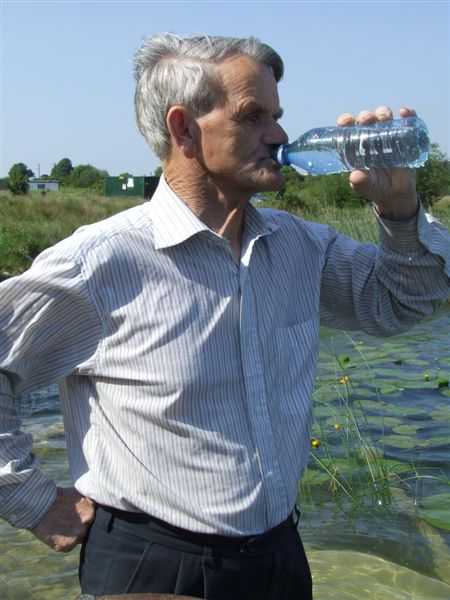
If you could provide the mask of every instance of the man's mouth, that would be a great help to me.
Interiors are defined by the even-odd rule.
[[[278,170],[282,168],[281,167],[280,163],[279,163],[270,156],[266,156],[266,157],[261,158],[259,162],[265,163],[270,167]]]

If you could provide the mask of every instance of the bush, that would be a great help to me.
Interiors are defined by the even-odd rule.
[[[28,181],[29,177],[33,176],[33,172],[27,168],[24,163],[15,163],[11,168],[8,174],[9,175],[8,186],[10,191],[15,195],[23,195],[28,193],[29,187]]]
[[[89,164],[77,165],[65,180],[68,184],[68,185],[79,188],[90,188],[102,191],[104,178],[108,175],[107,171],[100,170]]]
[[[421,194],[423,202],[427,206],[431,206],[442,196],[450,193],[450,161],[448,161],[446,156],[439,148],[438,144],[432,144],[429,158],[423,167],[417,170],[417,191]]]

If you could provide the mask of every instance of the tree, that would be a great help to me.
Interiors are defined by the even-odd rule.
[[[15,195],[19,195],[28,193],[29,188],[28,179],[34,176],[33,171],[28,168],[24,163],[15,163],[11,168],[8,174],[9,178],[8,186],[11,192]]]
[[[295,169],[283,166],[282,171],[285,177],[283,188],[279,193],[264,193],[266,199],[274,201],[283,209],[295,212],[307,208],[310,213],[318,210],[325,205],[341,208],[345,206],[359,206],[364,203],[358,195],[351,188],[348,181],[348,174],[340,174],[316,177],[300,175]]]
[[[159,177],[161,176],[163,171],[161,166],[159,166],[155,169],[154,174],[154,176]]]
[[[438,144],[432,143],[430,151],[429,157],[423,168],[417,169],[417,189],[421,196],[425,206],[430,206],[442,196],[450,192],[450,162],[445,154],[440,148]]]
[[[53,166],[51,173],[51,178],[57,179],[63,183],[65,183],[68,179],[73,170],[73,166],[71,160],[68,158],[62,158],[58,163]]]
[[[104,177],[108,175],[106,171],[101,171],[89,164],[77,165],[72,171],[68,179],[68,182],[75,187],[87,188],[92,187],[98,187],[102,185]]]

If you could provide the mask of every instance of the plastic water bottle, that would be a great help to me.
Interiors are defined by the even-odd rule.
[[[275,149],[274,157],[281,165],[291,165],[303,174],[314,175],[325,175],[358,169],[403,167],[412,168],[423,166],[428,157],[430,143],[427,128],[424,122],[417,117],[407,117],[366,125],[315,128],[310,130],[291,143],[279,146]]]

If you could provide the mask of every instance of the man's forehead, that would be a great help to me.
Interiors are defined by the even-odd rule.
[[[265,64],[259,63],[249,57],[240,55],[231,57],[226,60],[218,66],[218,73],[227,96],[233,103],[250,102],[257,102],[263,105],[269,103],[278,102],[277,84],[271,68]]]
[[[258,62],[250,57],[242,55],[230,57],[217,66],[218,75],[222,80],[226,87],[246,85],[247,86],[261,86],[262,82],[270,83],[276,87],[276,82],[272,70],[269,66]]]

